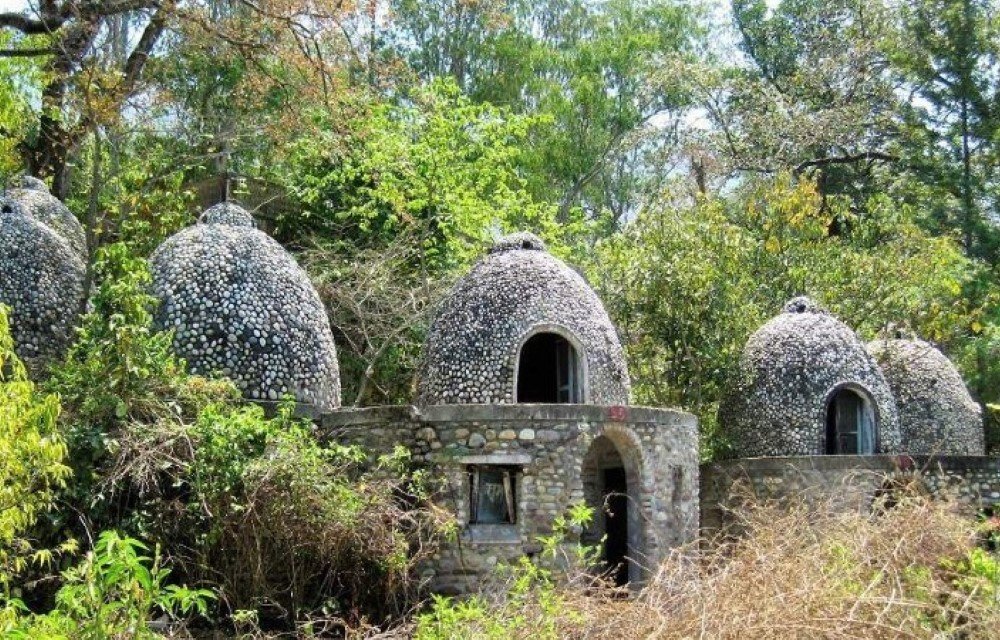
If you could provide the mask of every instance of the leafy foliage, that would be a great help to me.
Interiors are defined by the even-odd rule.
[[[507,109],[472,102],[451,83],[442,81],[414,90],[405,104],[375,103],[364,116],[354,121],[345,141],[336,130],[319,122],[320,135],[302,139],[291,150],[289,164],[283,173],[291,191],[302,201],[305,211],[279,221],[283,234],[301,238],[309,232],[335,238],[349,238],[359,246],[382,246],[396,235],[409,233],[421,242],[420,267],[428,274],[461,267],[475,258],[492,233],[532,227],[561,247],[580,228],[578,224],[559,224],[551,205],[534,201],[517,171],[520,146],[533,128],[544,125],[538,118],[514,115]]]
[[[0,304],[0,595],[7,593],[15,574],[24,568],[25,556],[31,545],[22,538],[39,516],[53,505],[56,491],[64,486],[70,474],[70,468],[64,463],[67,451],[65,443],[57,428],[59,400],[55,395],[39,393],[28,378],[22,362],[16,356],[10,331],[8,309]]]
[[[152,614],[161,610],[177,620],[195,613],[205,615],[213,595],[210,591],[202,589],[192,590],[185,587],[166,583],[170,571],[161,566],[159,549],[152,558],[143,554],[149,549],[137,540],[122,537],[114,531],[106,531],[99,536],[93,548],[78,565],[63,572],[64,584],[55,596],[55,609],[43,615],[23,615],[23,606],[16,601],[0,602],[0,629],[7,638],[27,640],[31,638],[98,640],[121,637],[148,639],[160,637],[150,626]]]
[[[566,590],[588,586],[599,592],[608,588],[586,572],[597,565],[602,549],[569,542],[570,531],[588,525],[594,517],[593,509],[581,504],[571,506],[568,514],[558,517],[553,524],[553,534],[539,538],[542,548],[538,561],[523,557],[515,563],[498,567],[500,586],[495,593],[484,592],[465,599],[455,599],[439,596],[432,596],[430,611],[417,616],[414,638],[418,640],[449,640],[453,638],[482,638],[492,640],[528,637],[552,640],[566,637],[565,633],[583,622],[584,616],[571,608]]]
[[[662,209],[645,211],[619,236],[600,245],[596,263],[600,287],[623,335],[638,402],[689,407],[700,415],[709,456],[718,445],[712,436],[717,403],[748,337],[790,298],[802,294],[813,296],[869,340],[887,322],[904,322],[926,337],[957,349],[973,339],[983,315],[982,300],[969,299],[966,292],[976,270],[951,240],[927,237],[904,212],[884,201],[871,201],[866,217],[852,215],[847,202],[828,199],[824,205],[812,183],[780,180],[749,187],[738,200],[701,200],[693,208],[667,202]],[[850,231],[832,236],[828,232],[832,219],[850,219]]]

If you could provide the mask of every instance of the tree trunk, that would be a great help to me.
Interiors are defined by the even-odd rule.
[[[961,111],[962,145],[963,173],[962,178],[963,220],[964,241],[966,252],[971,251],[973,243],[973,235],[975,219],[972,190],[971,163],[969,139],[968,106],[968,100],[963,98]]]

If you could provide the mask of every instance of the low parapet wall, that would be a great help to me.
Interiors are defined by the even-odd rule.
[[[554,520],[575,504],[587,502],[596,508],[595,519],[603,522],[600,467],[594,453],[595,440],[601,439],[602,452],[612,444],[628,481],[628,549],[631,581],[640,583],[647,569],[653,568],[668,549],[695,539],[698,534],[698,499],[699,485],[697,420],[693,415],[675,410],[638,407],[563,405],[441,405],[421,407],[401,406],[338,410],[321,416],[319,423],[324,437],[360,445],[373,452],[387,452],[400,444],[410,450],[415,461],[439,472],[447,485],[440,497],[453,508],[462,532],[457,541],[446,544],[428,574],[433,590],[448,593],[467,592],[493,571],[497,563],[540,552],[539,536],[551,533]],[[473,520],[471,504],[473,474],[483,466],[513,470],[517,512],[512,523],[477,524]]]
[[[812,456],[747,458],[712,463],[701,466],[701,526],[704,535],[710,535],[729,522],[727,512],[748,497],[769,499],[803,496],[809,499],[822,499],[840,509],[869,510],[877,494],[896,481],[917,479],[925,490],[932,494],[952,497],[972,511],[1000,504],[1000,458],[983,456],[937,456],[875,455],[871,456]]]

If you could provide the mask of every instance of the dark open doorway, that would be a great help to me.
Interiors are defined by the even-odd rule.
[[[835,392],[828,402],[826,416],[826,454],[831,455],[863,455],[875,452],[874,422],[869,402],[860,394],[849,388],[842,388]]]
[[[600,436],[594,439],[582,461],[581,478],[585,502],[593,511],[593,518],[581,533],[581,543],[592,547],[600,545],[600,565],[594,567],[595,571],[617,585],[640,585],[643,579],[643,570],[640,564],[647,553],[643,534],[638,456],[633,444],[617,434]]]
[[[575,348],[566,338],[554,333],[538,333],[527,340],[522,347],[519,360],[517,378],[516,401],[520,403],[580,403],[582,399],[582,387],[578,367],[578,358]]]
[[[628,549],[628,504],[626,471],[623,467],[603,469],[605,497],[604,525],[606,538],[604,546],[604,558],[607,568],[607,575],[618,587],[629,583],[629,568],[627,559]]]

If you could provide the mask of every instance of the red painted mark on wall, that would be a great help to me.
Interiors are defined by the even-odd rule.
[[[622,422],[626,420],[628,415],[628,411],[627,407],[619,405],[609,407],[608,415],[611,421]]]

